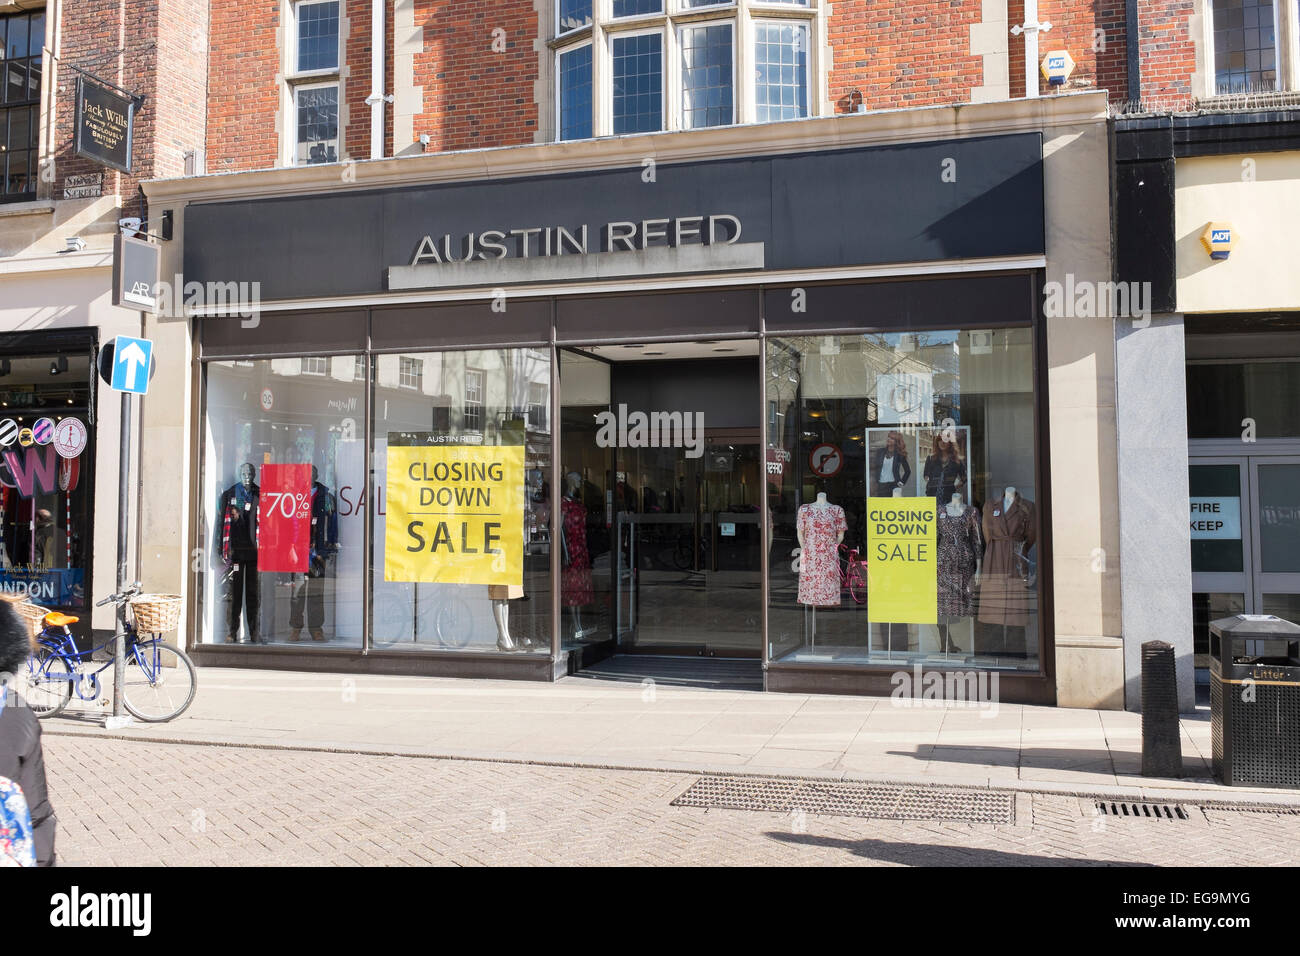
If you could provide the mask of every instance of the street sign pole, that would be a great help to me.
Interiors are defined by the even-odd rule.
[[[130,496],[129,492],[131,448],[130,437],[130,426],[133,407],[133,393],[123,391],[121,398],[117,558],[116,591],[120,594],[127,587]],[[116,610],[116,635],[114,655],[114,683],[112,709],[113,717],[122,716],[122,690],[125,677],[126,654],[125,641],[126,605],[121,603]]]

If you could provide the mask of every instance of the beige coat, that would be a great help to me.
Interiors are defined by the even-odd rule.
[[[1023,498],[1018,493],[1010,509],[1003,511],[1003,502],[1001,498],[984,503],[982,527],[985,549],[980,588],[978,620],[985,623],[1015,626],[1026,626],[1036,591],[1025,586],[1026,565],[1015,560],[1015,555],[1025,553],[1036,542],[1036,514],[1033,502]]]

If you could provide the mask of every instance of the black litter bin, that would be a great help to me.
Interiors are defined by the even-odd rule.
[[[1236,615],[1210,623],[1212,740],[1213,772],[1225,784],[1300,788],[1300,626],[1271,615]]]

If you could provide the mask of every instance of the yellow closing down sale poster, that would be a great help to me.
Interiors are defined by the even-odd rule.
[[[384,581],[500,585],[522,585],[524,486],[524,450],[522,445],[483,446],[449,445],[389,446],[387,452]]]
[[[882,623],[937,623],[937,498],[867,497],[867,530],[868,610],[872,621]]]

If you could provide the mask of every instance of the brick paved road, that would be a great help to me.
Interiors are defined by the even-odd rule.
[[[52,796],[60,821],[58,852],[64,865],[590,864],[1052,865],[1163,864],[1295,865],[1300,859],[1300,815],[1197,810],[1189,823],[1098,820],[1078,797],[1020,794],[1016,825],[899,822],[807,815],[801,822],[785,814],[673,807],[669,803],[698,778],[688,774],[580,769],[479,762],[163,744],[46,735],[44,742]]]

